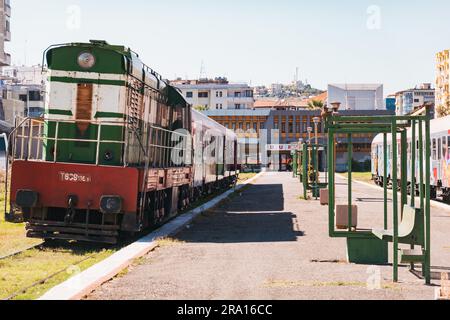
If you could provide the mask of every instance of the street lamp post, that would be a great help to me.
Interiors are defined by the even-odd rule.
[[[315,190],[316,196],[317,198],[318,189],[317,191],[319,180],[319,167],[318,163],[319,153],[318,144],[319,146],[318,135],[318,125],[320,121],[320,117],[314,117],[313,120],[314,124],[315,140],[315,146],[314,151],[315,161],[314,165],[315,169],[314,174],[315,186]]]
[[[315,144],[318,145],[318,125],[320,121],[320,118],[318,117],[314,117],[313,120],[314,124],[315,136]]]
[[[337,115],[340,108],[341,104],[340,102],[333,102],[331,103],[332,109],[332,115]],[[336,149],[337,145],[336,136],[334,137],[333,146],[334,166],[336,166],[336,155],[337,151]],[[333,196],[334,199],[335,195],[335,188],[333,188],[334,192],[334,194],[329,196]],[[329,148],[328,152],[330,152],[330,147],[332,146],[329,146]],[[331,180],[331,177],[330,178]],[[333,180],[334,182],[334,179]]]
[[[310,178],[309,171],[311,167],[311,149],[312,147],[311,134],[313,130],[312,126],[307,128],[308,136],[308,169],[307,171],[308,181],[310,181]]]

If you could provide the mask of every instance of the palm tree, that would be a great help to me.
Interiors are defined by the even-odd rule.
[[[209,110],[209,107],[201,105],[197,105],[199,106],[195,106],[192,108],[200,112]]]
[[[308,109],[315,110],[319,109],[322,110],[324,106],[324,103],[322,101],[318,100],[313,100],[308,102]]]

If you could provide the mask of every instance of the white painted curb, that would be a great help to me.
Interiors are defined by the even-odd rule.
[[[233,193],[254,181],[265,173],[261,173],[230,190],[224,193],[205,204],[189,212],[182,215],[161,227],[161,228],[142,238],[136,242],[120,250],[104,260],[51,289],[37,300],[77,300],[81,299],[93,291],[107,281],[111,279],[124,269],[128,267],[134,260],[145,255],[157,247],[157,240],[165,237],[172,236],[176,234],[203,212],[216,206],[222,201],[227,198]]]

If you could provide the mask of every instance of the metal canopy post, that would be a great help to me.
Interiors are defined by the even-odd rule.
[[[388,195],[387,184],[388,174],[387,169],[388,171],[388,148],[387,137],[387,133],[383,133],[383,156],[384,160],[383,177],[384,200],[384,230],[388,229]]]
[[[410,166],[411,173],[410,175],[411,179],[410,186],[411,200],[410,205],[411,207],[415,207],[415,188],[416,174],[415,170],[416,154],[416,124],[414,120],[412,120],[411,123],[412,127],[411,142],[410,146],[411,156],[411,168]],[[414,271],[415,267],[414,263],[410,263],[410,269]],[[411,243],[411,249],[413,250],[415,249],[415,245]]]
[[[410,187],[411,195],[411,206],[414,207],[415,205],[415,196],[416,188],[415,190],[416,178],[416,171],[415,166],[416,168],[415,162],[416,164],[416,140],[417,142],[416,135],[416,124],[415,120],[412,120],[411,123],[412,127],[411,148],[411,166],[410,170],[411,170],[411,183]]]
[[[431,172],[431,149],[430,126],[430,122],[429,111],[427,108],[427,118],[425,121],[425,141],[426,139],[425,145],[426,147],[425,164],[426,175],[425,180],[425,190],[426,194],[425,201],[425,231],[426,235],[425,246],[425,274],[426,284],[431,284],[431,272],[430,267],[431,261],[431,256],[430,252],[431,248],[431,237],[430,233],[431,229],[431,208],[430,195],[431,191],[430,186]]]
[[[407,188],[408,178],[407,174],[408,170],[407,165],[407,155],[408,157],[407,148],[407,132],[404,128],[401,132],[401,172],[401,214],[403,220],[404,206],[406,206],[408,202],[407,195]]]
[[[398,158],[397,151],[398,147],[397,142],[397,124],[394,119],[392,122],[392,174],[393,196],[393,281],[398,283],[398,251],[399,247],[398,242],[398,177],[397,170]]]
[[[353,222],[352,215],[352,169],[353,155],[352,134],[348,134],[348,231],[351,232],[352,230],[352,220]]]
[[[335,213],[335,155],[335,150],[336,146],[334,142],[334,130],[330,129],[328,135],[328,144],[330,149],[328,153],[328,170],[329,192],[329,233],[330,237],[334,237]]]

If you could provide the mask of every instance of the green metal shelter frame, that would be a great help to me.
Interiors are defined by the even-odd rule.
[[[294,156],[294,164],[295,162],[294,172],[298,172],[294,176],[298,176],[303,186],[303,196],[306,201],[308,198],[308,191],[312,191],[312,196],[318,199],[320,190],[328,187],[327,177],[325,177],[325,181],[321,181],[319,166],[319,151],[327,152],[327,148],[325,145],[317,144],[304,144],[306,143],[300,145],[300,150],[296,150]]]
[[[347,249],[350,262],[369,264],[388,263],[388,243],[393,242],[393,281],[398,283],[398,275],[399,263],[409,263],[414,270],[414,263],[421,263],[423,275],[427,284],[431,284],[430,257],[431,242],[430,175],[431,142],[430,135],[430,112],[428,107],[422,112],[408,116],[343,116],[328,111],[324,113],[326,131],[328,132],[328,143],[329,147],[328,158],[329,192],[329,235],[333,238],[347,238]],[[352,162],[353,154],[352,135],[363,133],[382,133],[384,138],[384,230],[362,230],[352,228]],[[336,147],[335,138],[337,134],[346,134],[348,139],[348,230],[340,231],[335,228],[336,183],[335,179],[336,153],[332,151]],[[388,169],[388,134],[392,137],[391,143],[392,153],[391,169],[392,191],[392,229],[388,231],[388,191],[387,187]],[[411,196],[408,204],[408,191],[407,166],[408,148],[407,129],[411,128]],[[420,205],[416,209],[415,188],[415,183],[419,183]],[[399,244],[409,244],[412,250],[399,250]],[[418,160],[419,172],[417,178],[415,166]],[[419,150],[419,159],[415,159],[417,146]],[[401,210],[401,221],[399,217],[399,206]],[[416,246],[420,246],[421,250],[414,250]],[[400,188],[400,200],[398,193]]]

